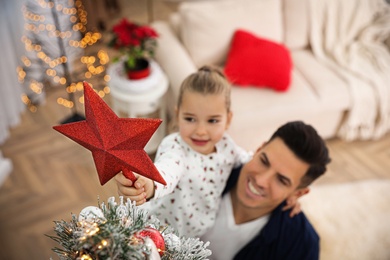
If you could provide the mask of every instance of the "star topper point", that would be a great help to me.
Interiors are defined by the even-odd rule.
[[[144,147],[162,122],[162,119],[136,118],[119,118],[87,82],[84,82],[84,99],[86,119],[82,121],[59,125],[53,127],[54,129],[91,151],[99,178],[101,185],[103,185],[111,179],[118,173],[122,171],[125,176],[134,182],[136,178],[132,172],[136,172],[141,175],[165,185],[166,183],[145,151]]]

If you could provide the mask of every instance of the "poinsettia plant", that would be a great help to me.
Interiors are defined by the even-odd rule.
[[[135,68],[137,59],[147,58],[152,58],[154,55],[154,50],[157,45],[157,40],[158,35],[154,29],[149,26],[145,25],[141,25],[137,23],[129,21],[125,18],[118,23],[112,27],[113,37],[109,44],[112,47],[120,51],[125,58],[126,67],[130,69]]]

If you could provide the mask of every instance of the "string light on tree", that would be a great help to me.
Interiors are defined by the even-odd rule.
[[[53,251],[62,259],[133,259],[166,260],[177,259],[200,260],[206,259],[211,255],[211,251],[207,249],[209,242],[205,243],[197,238],[192,238],[178,237],[173,229],[170,227],[160,225],[160,221],[154,216],[148,217],[146,212],[139,208],[128,199],[125,203],[123,197],[120,197],[120,203],[117,204],[114,197],[108,199],[107,204],[101,203],[99,207],[89,206],[83,209],[78,216],[73,214],[71,222],[61,221],[55,221],[55,228],[56,236],[48,236],[60,244],[62,248],[54,247]],[[154,254],[153,247],[157,248],[156,254]]]

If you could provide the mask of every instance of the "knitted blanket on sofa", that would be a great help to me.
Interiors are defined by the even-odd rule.
[[[385,40],[390,37],[390,5],[383,0],[310,0],[310,43],[315,56],[340,75],[340,77],[348,83],[351,96],[350,108],[338,133],[340,137],[347,140],[379,138],[389,131],[390,127],[390,48],[384,44]]]

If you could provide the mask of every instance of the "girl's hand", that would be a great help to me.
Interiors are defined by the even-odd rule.
[[[301,212],[301,206],[300,202],[299,202],[297,197],[293,196],[295,197],[290,197],[286,200],[287,204],[281,209],[284,211],[291,209],[289,216],[292,217],[293,217]]]
[[[119,195],[128,198],[132,201],[136,201],[136,205],[141,205],[154,195],[154,184],[153,180],[151,180],[145,177],[135,174],[137,178],[133,186],[133,182],[125,177],[121,171],[115,176],[115,180],[117,185]]]

